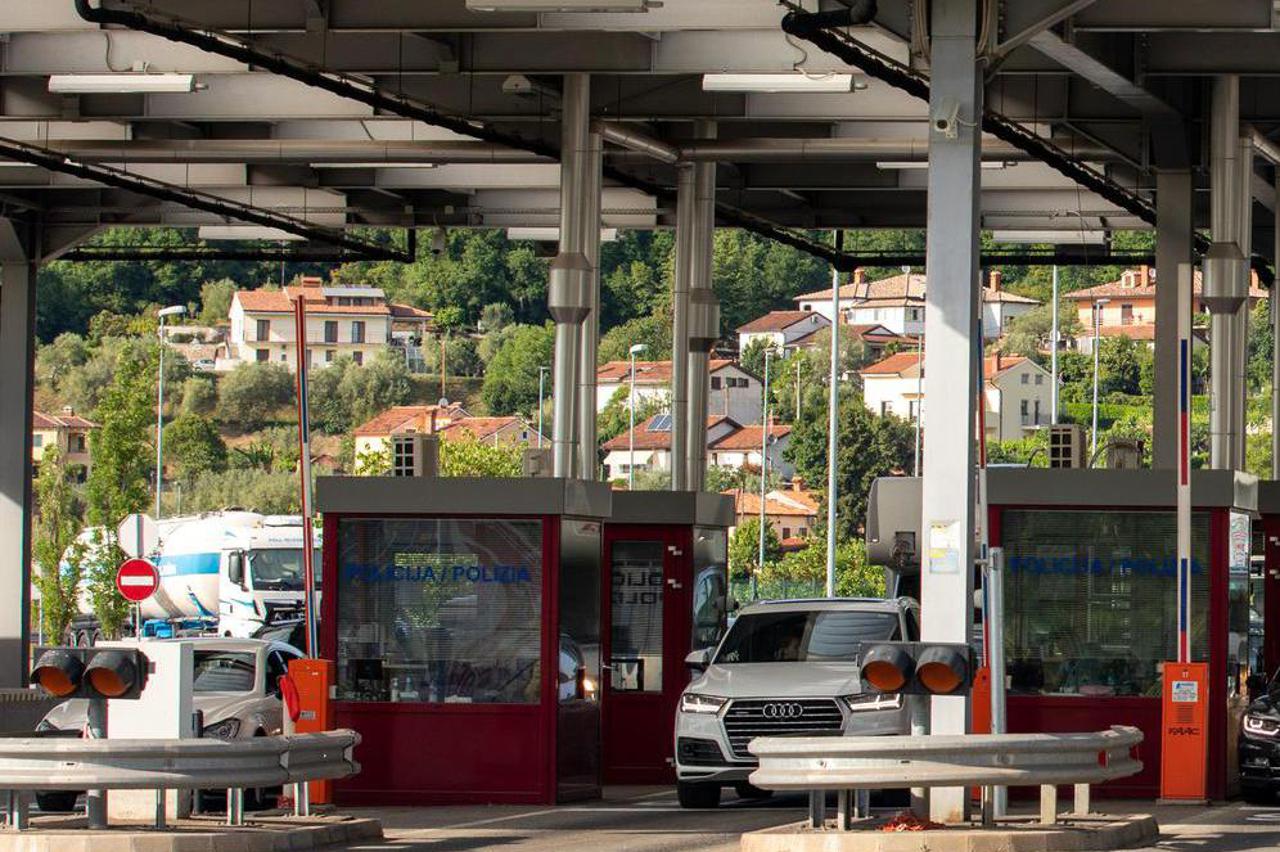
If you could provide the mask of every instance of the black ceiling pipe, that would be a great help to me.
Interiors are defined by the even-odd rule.
[[[140,13],[91,6],[88,0],[75,0],[76,11],[84,20],[101,25],[115,25],[152,34],[265,70],[393,114],[441,127],[469,137],[534,153],[559,161],[559,148],[543,141],[497,130],[486,123],[444,113],[401,95],[394,96],[345,75],[329,73],[282,55],[264,53],[228,36],[190,29],[175,22],[162,21]],[[785,244],[833,263],[838,259],[830,247],[763,218],[717,202],[717,217],[720,221]],[[651,194],[660,199],[674,202],[674,190],[605,164],[603,175],[625,186]]]

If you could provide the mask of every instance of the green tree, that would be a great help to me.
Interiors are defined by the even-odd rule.
[[[481,397],[490,414],[503,415],[531,411],[536,407],[539,387],[539,367],[551,367],[554,333],[552,325],[542,326],[518,326],[503,343],[500,349],[495,353],[486,370],[481,390]]]
[[[631,416],[630,411],[628,388],[624,386],[617,389],[597,417],[597,428],[598,438],[601,444],[619,435],[625,434],[629,429]],[[665,398],[647,396],[637,393],[635,423],[639,425],[653,415],[668,410],[670,406]]]
[[[181,400],[180,411],[185,414],[206,417],[212,416],[217,411],[218,396],[216,384],[212,378],[206,375],[193,375],[183,383],[180,396]]]
[[[632,319],[611,329],[601,337],[598,349],[598,363],[627,360],[631,346],[644,343],[648,348],[642,357],[646,360],[670,360],[672,350],[672,322],[669,307],[665,307],[652,314]]]
[[[522,445],[509,443],[491,444],[472,439],[442,441],[440,447],[440,471],[442,476],[453,477],[506,477],[513,478],[522,476]]]
[[[812,587],[825,587],[827,562],[825,540],[810,539],[804,548],[785,554],[779,561],[767,564],[758,577],[762,597],[775,597],[774,588],[793,584]],[[837,541],[836,558],[836,594],[848,597],[883,597],[885,590],[884,572],[880,567],[868,565],[864,544],[860,539]]]
[[[893,415],[878,417],[867,411],[860,395],[843,393],[838,414],[837,499],[838,538],[851,539],[858,536],[865,522],[868,495],[874,479],[911,469],[914,452],[914,429],[905,421]],[[827,420],[825,412],[815,407],[806,411],[794,431],[785,455],[806,482],[817,483],[827,481]]]
[[[219,416],[223,422],[243,432],[255,431],[262,428],[279,409],[294,402],[294,379],[288,369],[280,364],[266,363],[240,364],[221,379],[219,391]],[[315,372],[316,377],[322,376],[331,367]]]
[[[267,472],[233,468],[221,471],[209,471],[198,475],[183,494],[183,510],[189,512],[215,511],[233,505],[268,514],[291,514],[300,511],[298,477],[296,472]]]
[[[33,541],[33,555],[38,571],[35,582],[40,593],[44,632],[52,643],[61,644],[69,626],[78,611],[78,592],[84,569],[85,545],[77,540],[81,524],[79,506],[66,468],[56,447],[51,447],[44,450],[35,487],[36,512]]]
[[[218,471],[226,469],[228,456],[227,447],[213,422],[207,418],[190,414],[181,414],[164,427],[164,441],[167,463],[172,465],[175,475],[188,483],[199,474],[210,471]]]
[[[759,546],[760,524],[758,518],[750,518],[739,524],[730,539],[729,546],[729,567],[732,577],[748,577],[760,569],[759,560]],[[766,524],[765,533],[765,564],[767,565],[777,560],[780,554],[780,543],[771,525]]]
[[[200,287],[200,310],[198,316],[199,322],[206,325],[213,325],[227,320],[234,295],[239,288],[236,282],[228,278],[224,278],[216,281],[207,281]]]
[[[1051,348],[1053,311],[1051,304],[1042,304],[1010,320],[1009,329],[1000,345],[1001,351],[1030,358],[1038,363],[1045,364],[1048,359],[1046,354]],[[1073,303],[1063,301],[1059,308],[1059,333],[1062,340],[1074,339],[1081,331],[1077,311]]]
[[[1141,392],[1140,382],[1142,370],[1142,353],[1139,349],[1146,350],[1126,335],[1102,339],[1099,355],[1101,369],[1099,390],[1101,394],[1121,393],[1135,395]]]
[[[384,443],[379,449],[369,448],[355,454],[354,469],[355,474],[361,476],[385,476],[390,474],[392,469],[392,450],[389,444]]]

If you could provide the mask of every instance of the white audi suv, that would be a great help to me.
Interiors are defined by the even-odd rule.
[[[747,747],[758,736],[821,736],[905,734],[911,732],[902,696],[863,692],[856,651],[863,642],[919,639],[919,606],[911,599],[834,598],[759,602],[743,608],[717,648],[691,653],[687,661],[696,673],[681,697],[674,726],[678,800],[686,808],[715,808],[719,803],[722,786],[732,786],[743,799],[769,795],[747,782],[757,763]]]

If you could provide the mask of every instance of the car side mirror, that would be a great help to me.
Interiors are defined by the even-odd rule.
[[[242,589],[246,589],[244,574],[244,557],[242,552],[232,552],[228,557],[228,577],[231,582],[237,585]]]
[[[696,650],[691,652],[686,656],[685,661],[686,665],[692,669],[700,672],[705,670],[710,663],[712,653],[710,648]]]

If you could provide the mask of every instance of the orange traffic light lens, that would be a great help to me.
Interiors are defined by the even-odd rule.
[[[924,687],[930,692],[937,694],[949,694],[957,690],[963,684],[963,678],[956,672],[948,666],[942,663],[933,663],[922,666],[917,669],[917,676]]]
[[[112,650],[103,652],[94,656],[87,671],[87,678],[92,689],[100,695],[109,698],[123,697],[133,689],[138,673],[130,654]]]
[[[32,672],[31,679],[43,688],[46,692],[55,697],[68,697],[78,690],[83,670],[83,663],[79,657],[64,650],[52,649],[41,654]]]
[[[129,690],[129,684],[115,671],[103,668],[96,668],[90,671],[88,678],[91,685],[96,692],[104,696],[111,698],[122,696]]]
[[[882,692],[895,692],[905,687],[906,681],[904,673],[894,665],[886,661],[874,661],[863,666],[863,679]]]
[[[37,683],[47,692],[56,697],[64,697],[75,691],[76,685],[66,672],[56,667],[47,666],[37,668],[33,673],[33,680]]]

